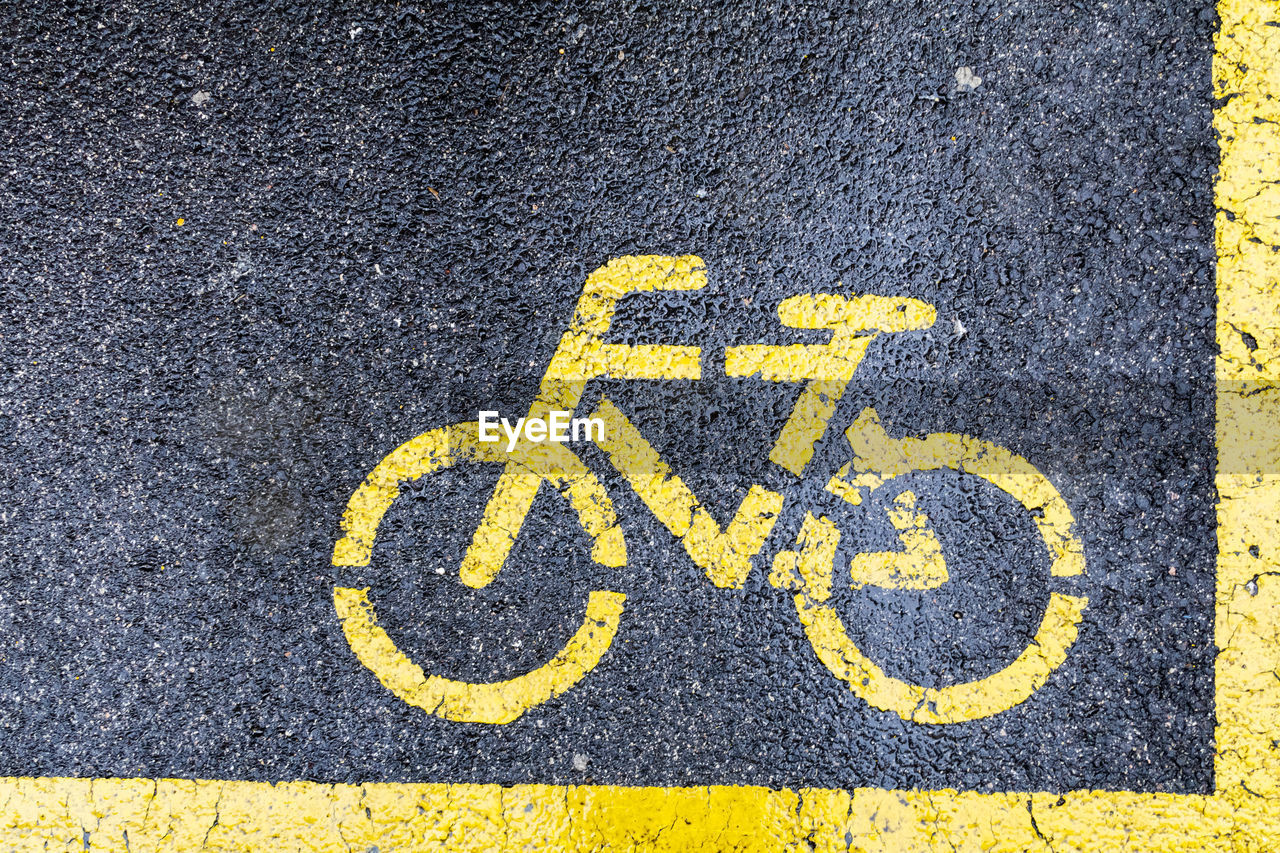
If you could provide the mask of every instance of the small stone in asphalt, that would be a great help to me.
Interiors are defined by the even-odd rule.
[[[965,91],[971,91],[976,89],[982,82],[982,78],[976,75],[971,67],[967,66],[960,66],[955,73],[955,79],[960,90]]]

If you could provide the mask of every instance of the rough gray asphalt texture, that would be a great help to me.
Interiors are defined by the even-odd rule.
[[[0,14],[0,523],[0,773],[286,779],[876,786],[1204,791],[1212,790],[1213,335],[1211,3],[870,2],[859,11],[727,2],[709,10],[629,3],[324,7],[145,3],[8,5]],[[707,291],[625,302],[614,339],[702,343],[708,381],[590,389],[584,407],[609,390],[721,520],[754,480],[791,486],[763,461],[796,390],[722,376],[724,344],[788,340],[772,312],[779,298],[808,290],[912,295],[939,307],[934,329],[877,341],[836,422],[874,404],[893,434],[957,430],[1009,446],[1048,473],[1070,503],[1087,546],[1088,576],[1066,586],[1091,597],[1079,641],[1047,686],[1023,706],[986,721],[932,729],[869,709],[817,662],[787,597],[765,583],[770,554],[794,540],[796,514],[787,515],[743,592],[715,590],[591,447],[581,450],[624,514],[632,563],[619,578],[596,570],[558,499],[542,495],[511,567],[481,594],[460,587],[456,564],[497,472],[479,467],[424,483],[392,508],[370,569],[339,579],[328,562],[346,498],[384,454],[418,433],[492,408],[522,415],[588,272],[629,253],[701,254],[711,271]],[[938,684],[993,672],[1023,648],[1050,587],[1029,518],[998,492],[940,476],[917,483],[957,578],[935,594],[848,594],[843,602],[860,643],[891,672]],[[329,602],[334,581],[367,583],[391,634],[431,672],[490,677],[513,674],[555,652],[579,620],[587,588],[615,588],[630,595],[615,647],[580,686],[504,728],[444,722],[399,702],[353,658]],[[860,547],[888,547],[892,533],[877,508],[842,517]],[[830,471],[846,449],[827,440],[817,469]],[[958,90],[958,66],[983,78],[975,91]]]

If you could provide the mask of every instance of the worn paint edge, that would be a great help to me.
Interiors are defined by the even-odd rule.
[[[1209,796],[1076,791],[1067,794],[833,790],[775,790],[741,787],[649,788],[520,785],[259,783],[207,780],[0,778],[0,844],[9,849],[192,850],[544,849],[621,847],[633,849],[1100,850],[1280,850],[1280,562],[1280,221],[1280,6],[1263,0],[1222,0],[1213,72],[1222,160],[1216,191],[1218,391],[1217,403],[1219,560],[1216,590],[1216,794]]]
[[[1237,797],[1079,791],[1064,795],[1044,794],[802,789],[782,791],[751,787],[651,788],[515,785],[266,783],[175,780],[107,780],[44,778],[0,781],[0,800],[5,804],[0,836],[19,849],[71,848],[120,851],[179,850],[539,850],[616,848],[666,850],[1007,850],[1234,849],[1246,839],[1280,838],[1275,826],[1259,834],[1259,809]]]

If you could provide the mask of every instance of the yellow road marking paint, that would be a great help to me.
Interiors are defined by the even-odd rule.
[[[609,456],[611,463],[622,473],[644,503],[672,534],[681,540],[688,555],[718,588],[740,588],[749,576],[753,558],[769,535],[782,508],[784,496],[758,485],[751,487],[728,526],[723,530],[697,500],[695,496],[619,409],[607,399],[602,400],[590,417],[599,417],[605,422],[605,438],[597,443]]]
[[[663,345],[629,346],[603,343],[619,301],[630,293],[670,290],[695,290],[706,286],[705,266],[698,257],[632,256],[615,259],[588,276],[568,330],[562,336],[526,417],[545,420],[551,410],[575,411],[588,381],[602,376],[636,379],[697,379],[700,375],[700,348]],[[490,582],[501,569],[541,485],[541,478],[514,458],[503,471],[465,555],[460,569],[464,584],[479,588]],[[593,556],[600,563],[618,568],[625,563],[620,530],[596,540]]]
[[[744,345],[725,348],[725,369],[727,377],[759,376],[767,381],[807,382],[770,453],[770,461],[800,477],[852,377],[878,333],[927,329],[937,320],[934,307],[915,299],[869,295],[847,297],[831,294],[802,294],[786,298],[778,306],[779,319],[790,328],[831,331],[832,335],[825,345]]]
[[[800,328],[829,330],[832,340],[824,345],[729,347],[728,373],[811,383],[794,407],[771,457],[798,473],[804,468],[842,392],[876,333],[929,327],[936,317],[932,306],[908,298],[804,294],[785,299],[777,309],[782,322]],[[618,408],[604,398],[590,418],[605,425],[599,444],[644,502],[718,588],[741,588],[783,507],[783,496],[760,485],[752,485],[731,521],[723,530]],[[1064,575],[1083,571],[1082,547],[1071,533],[1071,515],[1055,489],[1030,464],[1005,449],[958,434],[933,434],[921,439],[891,440],[868,408],[847,433],[855,457],[827,487],[857,504],[863,487],[872,489],[901,472],[947,468],[976,474],[1015,495],[1036,517],[1051,552],[1054,573]],[[577,407],[586,381],[599,375],[676,379],[690,376],[680,359],[700,357],[667,347],[613,347],[600,341],[619,295],[641,290],[703,287],[698,259],[645,256],[612,261],[588,278],[569,330],[564,334],[529,417],[543,418],[552,406]],[[430,712],[477,722],[507,722],[578,680],[599,661],[614,632],[580,632],[579,646],[526,677],[500,685],[456,684],[466,701],[445,702],[455,682],[427,677],[401,654],[349,589],[335,597],[351,647],[395,694]],[[522,441],[508,446],[507,461],[462,563],[461,582],[476,589],[489,584],[501,570],[543,480],[565,487],[584,527],[596,540],[593,555],[603,562],[626,562],[608,498],[577,457],[565,448]],[[501,459],[496,445],[480,450],[474,423],[425,433],[388,456],[352,498],[345,536],[335,549],[335,565],[367,563],[377,521],[394,500],[400,483],[466,458]],[[915,496],[906,491],[889,514],[905,547],[901,552],[856,555],[851,564],[851,581],[927,590],[948,580],[941,548],[924,514],[915,511]],[[981,700],[967,701],[959,714],[989,715],[1026,699],[1062,661],[1075,635],[1073,622],[1070,634],[1038,635],[1044,653],[1025,655],[978,686]],[[828,520],[808,516],[800,535],[801,554],[780,556],[769,578],[778,586],[800,587],[806,602],[819,605],[829,598],[838,532]],[[929,702],[951,696],[891,681],[859,656],[833,612],[826,612],[825,631],[805,623],[818,656],[841,679],[877,677],[882,687]],[[572,677],[560,689],[544,689],[551,667],[559,677]],[[921,716],[880,698],[877,707],[892,708],[909,720]],[[519,686],[520,701],[510,706],[491,697],[508,697]],[[999,685],[1001,693],[981,693],[982,685]],[[1043,672],[1025,662],[1034,659],[1048,666]],[[967,717],[945,715],[936,721],[956,722]],[[1057,621],[1045,619],[1045,630],[1057,630]],[[973,685],[955,685],[955,696]],[[866,695],[880,697],[873,685]]]
[[[924,590],[937,588],[950,579],[940,544],[925,514],[916,510],[916,495],[910,491],[903,491],[895,500],[893,509],[888,510],[888,516],[903,545],[903,551],[875,552],[855,554],[850,558],[850,574],[852,584],[857,587],[870,585],[893,589]]]
[[[344,537],[334,546],[334,566],[368,566],[378,525],[404,483],[464,462],[507,462],[502,478],[514,470],[517,488],[531,481],[533,492],[545,481],[566,497],[593,543],[592,558],[609,567],[626,565],[625,544],[611,504],[600,483],[572,452],[560,444],[522,443],[510,454],[499,445],[479,441],[477,422],[468,422],[423,433],[386,456],[351,498],[343,521]],[[524,675],[499,683],[469,683],[426,674],[400,651],[387,633],[378,625],[365,590],[335,586],[334,604],[346,637],[357,657],[397,698],[449,720],[499,724],[512,721],[531,708],[565,691],[596,666],[610,645],[617,630],[625,596],[610,591],[591,592],[582,625],[554,659]],[[462,566],[462,581],[473,588],[489,583],[504,563],[524,518],[490,502],[481,529],[467,555],[473,562]]]
[[[606,344],[602,339],[609,329],[618,302],[630,293],[661,291],[688,291],[704,288],[706,283],[705,264],[695,256],[630,256],[614,259],[588,276],[569,328],[562,337],[545,375],[541,400],[562,403],[557,408],[573,410],[580,398],[581,387],[576,398],[563,399],[555,393],[560,383],[585,383],[602,375],[617,379],[696,379],[700,377],[701,349],[695,346]]]
[[[800,294],[783,300],[778,307],[778,315],[783,324],[791,328],[832,331],[831,339],[824,344],[730,346],[725,349],[726,375],[737,377],[757,375],[768,381],[799,382],[812,379],[846,381],[852,377],[870,342],[877,333],[927,329],[935,322],[936,312],[933,306],[915,299],[869,295],[847,297],[831,294]]]
[[[817,518],[807,513],[798,537],[800,548],[796,563],[805,597],[814,603],[824,603],[831,597],[833,577],[832,567],[840,537],[837,527],[826,518]]]
[[[1274,807],[1280,796],[1280,681],[1273,675],[1280,670],[1280,585],[1275,574],[1280,563],[1280,430],[1280,229],[1276,228],[1280,213],[1280,141],[1275,133],[1280,112],[1280,4],[1255,0],[1223,0],[1218,6],[1222,22],[1213,69],[1215,94],[1221,101],[1213,120],[1220,139],[1221,165],[1216,189],[1218,394],[1217,415],[1218,560],[1215,632],[1219,653],[1216,662],[1216,788],[1225,794],[1250,796],[1269,807],[1270,827],[1280,824]]]
[[[1064,662],[1067,650],[1075,641],[1087,598],[1054,593],[1031,644],[1010,665],[984,678],[938,688],[924,688],[889,676],[856,648],[834,608],[826,604],[832,590],[833,557],[841,534],[832,522],[808,514],[800,534],[800,554],[777,561],[771,578],[785,588],[795,587],[793,565],[800,575],[795,605],[809,639],[822,662],[856,694],[873,706],[914,722],[939,724],[981,719],[1009,709],[1026,700],[1047,681],[1050,672]],[[1074,520],[1064,500],[1045,476],[1023,458],[1002,447],[964,435],[937,432],[921,438],[890,439],[874,410],[867,408],[845,432],[854,456],[828,483],[827,490],[858,506],[867,494],[895,478],[912,472],[948,469],[976,475],[1018,500],[1031,514],[1047,548],[1051,574],[1056,577],[1078,576],[1084,572],[1083,545],[1073,532]],[[947,574],[941,548],[924,515],[915,511],[916,496],[906,490],[897,496],[889,515],[905,546],[904,551],[852,555],[850,562],[851,583],[926,590],[945,581]]]
[[[805,384],[791,414],[771,449],[769,457],[770,461],[797,476],[801,476],[812,457],[815,445],[825,433],[829,420],[833,416],[849,380],[812,380]]]
[[[1280,583],[1274,574],[1280,564],[1280,433],[1280,272],[1279,204],[1268,187],[1280,178],[1280,63],[1280,4],[1258,0],[1221,0],[1214,78],[1222,161],[1218,193],[1218,534],[1215,794],[1209,796],[1096,791],[980,793],[955,791],[771,790],[749,787],[644,788],[516,785],[268,783],[137,779],[8,778],[0,781],[0,840],[14,850],[92,849],[127,851],[180,850],[266,851],[627,849],[665,850],[1086,851],[1280,851],[1280,679]]]
[[[494,580],[504,564],[541,486],[542,478],[531,472],[524,466],[512,461],[506,465],[498,481],[461,563],[459,573],[462,583],[472,588],[482,588]]]
[[[861,504],[865,491],[874,490],[890,479],[910,472],[949,469],[978,476],[1013,497],[1030,512],[1050,554],[1052,575],[1056,577],[1076,577],[1084,572],[1083,546],[1074,533],[1074,519],[1070,510],[1050,481],[1027,460],[1004,448],[973,437],[950,433],[933,433],[922,439],[913,438],[893,439],[888,436],[874,409],[864,410],[845,433],[855,456],[828,482],[827,490],[855,505]]]
[[[409,704],[449,720],[495,724],[509,723],[531,708],[567,690],[596,666],[616,635],[625,597],[619,593],[597,591],[590,593],[584,621],[565,647],[548,663],[532,671],[506,681],[494,683],[471,683],[428,675],[402,653],[378,623],[366,590],[334,587],[334,603],[346,637],[357,657],[394,695]]]
[[[681,788],[448,784],[333,784],[131,779],[8,778],[0,781],[0,802],[6,803],[0,833],[15,850],[87,849],[136,853],[207,850],[228,853],[308,853],[360,851],[497,851],[619,850],[686,851],[913,851],[981,850],[1014,853],[1065,851],[1211,851],[1280,849],[1280,822],[1264,800],[1233,794],[1210,796],[1087,791],[1056,793],[786,789],[718,786]]]
[[[592,539],[592,559],[614,569],[626,564],[625,543],[608,498],[598,481],[573,453],[561,445],[520,441],[510,453],[499,445],[479,441],[477,423],[468,422],[426,432],[400,446],[381,461],[352,496],[343,519],[343,537],[336,543],[332,561],[335,566],[368,566],[379,522],[400,494],[400,485],[462,462],[502,462],[506,463],[458,570],[463,584],[478,589],[492,582],[504,566],[530,508],[544,481],[562,492],[577,512],[579,523]],[[597,664],[614,639],[625,596],[602,591],[591,592],[583,624],[553,660],[528,673],[501,683],[469,683],[427,674],[404,655],[377,622],[365,591],[335,586],[334,602],[348,641],[360,661],[395,695],[412,705],[451,720],[503,724],[574,685]],[[700,374],[700,350],[696,347],[658,345],[632,346],[603,343],[619,299],[630,293],[663,290],[694,290],[705,286],[705,267],[697,257],[640,256],[616,259],[589,275],[569,329],[562,337],[527,417],[545,419],[551,410],[574,411],[587,382],[596,377],[667,379],[696,379]],[[708,518],[697,518],[686,542],[715,564],[735,567],[740,548],[758,548],[769,528],[755,541],[760,521],[733,525],[722,535],[707,527]],[[772,505],[768,496],[755,494],[744,505],[748,513],[766,514]]]
[[[834,556],[841,536],[835,524],[826,519],[807,514],[799,536],[800,552],[783,551],[776,558],[770,580],[778,587],[800,589],[793,599],[805,631],[821,662],[848,686],[852,692],[872,706],[917,723],[944,724],[984,718],[1009,709],[1026,700],[1047,681],[1050,673],[1066,659],[1067,650],[1074,641],[1087,599],[1054,592],[1031,644],[1008,666],[985,678],[938,688],[921,687],[890,676],[855,647],[835,609],[827,604],[832,594]],[[914,495],[905,505],[904,516],[913,522]],[[897,575],[886,575],[887,586],[899,583]]]
[[[401,485],[463,462],[507,462],[503,475],[514,466],[538,483],[547,482],[565,494],[577,512],[579,523],[598,545],[602,538],[606,543],[598,562],[611,567],[625,563],[625,550],[620,550],[621,537],[611,503],[597,479],[570,450],[559,444],[521,442],[510,455],[498,444],[479,441],[477,422],[466,422],[421,434],[390,453],[378,464],[350,499],[342,523],[344,535],[336,544],[332,560],[334,566],[368,566],[379,522],[399,495]],[[498,515],[499,525],[507,534],[489,546],[490,554],[501,552],[504,559],[524,517]],[[502,565],[494,556],[487,556],[483,563]],[[473,581],[472,586],[484,585]]]
[[[1066,659],[1067,649],[1075,640],[1087,599],[1054,592],[1032,643],[1011,664],[986,678],[936,688],[921,687],[890,676],[857,649],[851,641],[834,608],[810,600],[803,592],[795,597],[796,608],[809,639],[825,666],[849,685],[852,692],[875,708],[896,713],[904,719],[919,723],[941,724],[980,719],[1008,710],[1026,700],[1047,681],[1050,673]]]

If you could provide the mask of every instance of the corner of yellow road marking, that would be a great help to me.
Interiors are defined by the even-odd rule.
[[[1051,851],[1280,850],[1280,678],[1280,529],[1280,197],[1280,26],[1280,2],[1222,0],[1213,74],[1216,97],[1225,100],[1214,116],[1223,158],[1217,189],[1217,358],[1218,530],[1215,793],[1210,796],[1091,791],[993,794],[955,791],[777,790],[748,787],[647,788],[517,785],[260,783],[216,780],[23,778],[0,779],[0,845],[14,850],[202,850],[249,851],[646,849],[651,850],[939,850]]]

